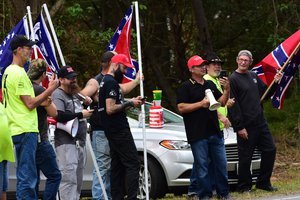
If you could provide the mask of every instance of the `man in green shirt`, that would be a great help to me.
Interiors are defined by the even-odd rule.
[[[47,100],[52,93],[58,86],[58,80],[53,76],[47,89],[43,93],[36,97],[35,97],[32,84],[24,69],[24,65],[30,60],[32,52],[32,47],[35,43],[27,38],[23,35],[15,35],[10,44],[11,49],[13,52],[13,60],[11,65],[7,67],[3,75],[2,82],[3,103],[8,120],[9,126],[16,151],[17,163],[17,199],[36,200],[37,198],[35,190],[37,179],[37,174],[35,158],[38,139],[38,125],[36,107],[40,105],[43,101]]]

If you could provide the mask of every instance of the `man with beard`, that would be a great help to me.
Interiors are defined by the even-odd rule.
[[[126,179],[127,193],[127,199],[137,199],[138,184],[140,164],[136,147],[130,130],[125,111],[128,108],[140,106],[143,102],[139,96],[128,101],[124,102],[122,91],[119,85],[122,81],[123,75],[126,71],[127,67],[133,67],[128,58],[128,57],[123,54],[119,54],[112,57],[110,67],[108,72],[104,77],[100,85],[99,98],[99,109],[101,118],[100,119],[104,126],[105,134],[109,142],[111,159],[111,191],[112,199],[124,199],[125,192],[122,190],[125,188],[124,184]]]
[[[74,137],[66,131],[58,128],[55,131],[55,145],[57,156],[58,165],[62,175],[61,183],[59,189],[60,196],[62,200],[70,199],[75,200],[79,200],[80,196],[83,179],[84,160],[85,160],[84,150],[87,130],[87,123],[86,118],[90,117],[93,111],[84,109],[76,94],[78,93],[79,89],[77,82],[77,75],[74,71],[71,66],[63,66],[58,72],[58,76],[60,83],[60,87],[54,91],[52,98],[57,110],[57,122],[66,123],[71,120],[78,120],[79,122],[77,133]],[[87,105],[91,103],[91,98],[87,97],[83,103]]]
[[[109,200],[111,199],[110,186],[111,164],[110,151],[108,141],[105,135],[103,126],[100,119],[100,114],[98,110],[99,109],[95,109],[92,115],[89,120],[91,126],[92,138],[92,146],[97,162],[98,167],[100,172],[107,195]],[[98,106],[98,92],[99,86],[104,76],[104,75],[108,73],[111,59],[116,53],[111,51],[107,51],[102,55],[101,62],[101,72],[96,76],[88,81],[84,89],[79,92],[86,96],[94,97],[94,102],[90,105],[93,109]],[[93,177],[92,194],[93,200],[100,200],[104,199],[103,192],[100,185],[99,179],[96,173],[95,168],[93,171]],[[123,84],[119,84],[123,94],[126,94],[133,90],[137,86],[139,85],[140,73],[138,72],[134,81],[132,81]]]
[[[10,46],[13,53],[12,65],[8,66],[3,75],[2,82],[3,101],[9,124],[9,128],[12,134],[12,137],[16,152],[17,162],[17,199],[36,200],[37,198],[35,188],[37,181],[36,158],[36,153],[38,138],[38,124],[36,107],[38,106],[49,97],[54,90],[58,87],[58,81],[54,75],[49,83],[49,87],[39,95],[35,96],[32,84],[25,71],[24,68],[25,63],[29,61],[32,53],[32,47],[35,43],[27,38],[23,35],[15,35],[11,42]]]

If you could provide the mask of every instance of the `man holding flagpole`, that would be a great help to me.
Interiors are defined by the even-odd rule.
[[[238,173],[239,177],[238,184],[238,190],[241,192],[250,192],[252,188],[252,178],[250,168],[252,156],[255,149],[257,147],[262,151],[260,172],[256,184],[256,188],[271,192],[277,191],[277,188],[272,186],[270,179],[271,177],[276,155],[276,148],[267,123],[265,119],[263,108],[260,99],[267,87],[259,77],[255,73],[248,70],[253,60],[251,51],[245,50],[241,50],[236,58],[237,68],[229,77],[231,90],[231,97],[235,98],[235,104],[229,109],[230,113],[230,119],[234,128],[237,133],[238,149],[239,162]],[[277,73],[274,78],[276,83],[280,80],[282,75],[281,73]],[[271,96],[274,91],[269,91],[268,95]],[[275,89],[275,84],[272,89]]]

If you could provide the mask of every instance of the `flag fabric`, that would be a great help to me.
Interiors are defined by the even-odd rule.
[[[269,86],[272,82],[277,71],[278,70],[282,67],[289,57],[298,44],[300,40],[300,30],[296,32],[287,39],[284,41],[274,50],[268,55],[260,62],[252,68],[252,72],[253,70],[261,79],[265,84]]]
[[[37,43],[35,47],[37,50],[37,54],[38,58],[45,60],[48,66],[47,69],[47,73],[48,75],[52,75],[52,73],[57,73],[59,69],[59,65],[58,64],[52,39],[49,32],[44,20],[42,13],[38,16],[33,29],[34,33],[34,39]],[[42,85],[46,88],[48,87],[49,80],[47,75],[47,77],[42,81]],[[35,59],[35,56],[33,52],[32,57],[32,59]]]
[[[291,60],[289,64],[287,65],[283,71],[283,75],[281,79],[278,84],[277,88],[274,94],[271,98],[272,100],[272,104],[274,108],[280,109],[283,107],[284,99],[285,94],[288,87],[292,80],[293,80],[294,76],[299,69],[300,63],[300,50],[298,50]]]
[[[29,32],[27,18],[25,15],[16,26],[11,30],[0,46],[0,88],[2,88],[1,83],[2,85],[2,76],[6,68],[12,63],[13,57],[13,53],[10,48],[11,39],[16,35],[20,34],[25,35],[28,37],[29,37]]]
[[[127,68],[127,71],[125,75],[124,74],[123,82],[127,82],[131,81],[135,79],[136,73],[138,70],[138,64],[134,59],[133,61],[130,55],[130,51],[131,31],[131,25],[133,9],[133,8],[132,4],[129,9],[126,12],[115,32],[107,48],[108,51],[114,51],[117,53],[125,54],[131,61],[135,68]]]
[[[38,47],[40,52],[43,56],[43,57],[53,72],[57,72],[59,69],[59,67],[56,56],[55,51],[54,45],[51,37],[47,27],[45,23],[44,19],[41,12],[36,21],[33,29],[34,33],[34,39],[37,43],[36,44]]]

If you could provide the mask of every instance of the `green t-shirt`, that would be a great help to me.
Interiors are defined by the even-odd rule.
[[[206,80],[211,80],[216,86],[218,90],[222,93],[223,93],[223,91],[220,83],[218,79],[213,77],[208,74],[205,74],[203,78]],[[224,107],[217,108],[219,109],[217,111],[224,116],[227,117],[228,111],[227,112],[227,108],[226,106]],[[224,125],[219,119],[219,125],[221,130],[225,129],[224,128]]]
[[[31,82],[23,68],[17,65],[9,65],[3,74],[2,81],[3,105],[4,105],[9,124],[9,126],[12,136],[18,135],[27,132],[34,132],[38,133],[38,125],[37,112],[35,108],[31,111],[27,108],[19,96],[24,95],[30,95],[31,97],[35,97],[34,90]]]
[[[9,162],[14,162],[14,156],[13,145],[11,136],[11,132],[9,130],[7,117],[6,117],[3,105],[0,102],[0,162],[2,162],[4,160],[11,161]]]

